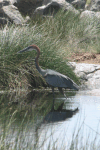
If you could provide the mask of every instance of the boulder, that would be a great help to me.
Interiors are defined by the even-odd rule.
[[[86,5],[86,9],[90,10],[91,11],[99,12],[100,10],[100,0],[94,0],[90,1],[90,3]]]
[[[31,18],[31,15],[36,8],[42,5],[43,0],[13,0],[13,5],[17,7],[18,9],[24,16],[29,15]]]
[[[74,71],[76,75],[80,77],[81,81],[83,81],[83,82],[86,86],[88,89],[100,89],[100,65],[95,64],[91,64],[81,63],[70,62],[70,64],[69,65],[74,68]]]
[[[0,0],[0,8],[2,8],[4,6],[10,5],[11,4],[10,1],[4,0]]]
[[[46,5],[52,1],[53,0],[43,0],[43,3],[41,4]]]
[[[7,24],[8,25],[12,24],[8,21],[8,19],[0,17],[0,28]]]
[[[77,9],[84,9],[85,7],[86,1],[84,0],[74,0],[71,4]]]
[[[43,15],[54,14],[60,9],[64,9],[66,11],[70,11],[74,13],[75,14],[79,14],[79,11],[77,10],[70,4],[64,0],[52,0],[52,2],[47,4],[47,5],[42,6],[37,8],[36,9],[34,12],[35,15]]]
[[[86,20],[91,19],[96,19],[94,18],[100,19],[100,12],[97,12],[86,10],[82,12],[80,16],[80,18],[84,19],[88,19]]]
[[[87,84],[89,89],[99,89],[100,87],[100,75],[96,76],[92,76],[94,77],[87,79],[89,80],[85,83]]]
[[[18,7],[16,7],[13,5],[9,5],[7,6],[3,6],[0,10],[0,15],[1,17],[5,17],[7,19],[11,22],[17,24],[15,25],[20,25],[24,23],[24,20],[17,8]]]
[[[21,0],[9,0],[12,5],[15,3],[17,3]]]

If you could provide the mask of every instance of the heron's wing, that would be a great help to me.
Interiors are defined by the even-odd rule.
[[[69,84],[69,79],[67,78],[61,77],[63,76],[56,75],[46,74],[44,77],[47,83],[52,86],[57,87],[66,87],[64,88],[70,87]],[[67,84],[66,85],[66,83],[67,83]]]
[[[72,81],[74,80],[72,80],[68,77],[62,74],[61,74],[58,72],[51,70],[47,71],[47,72],[44,76],[44,78],[49,85],[56,87],[69,88],[73,89],[78,90],[78,86]]]

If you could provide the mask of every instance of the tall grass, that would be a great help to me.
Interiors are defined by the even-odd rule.
[[[40,66],[45,69],[48,68],[53,69],[62,73],[68,76],[78,83],[78,79],[70,68],[66,63],[69,60],[67,59],[72,53],[81,52],[95,52],[100,53],[99,46],[100,33],[100,28],[97,20],[92,20],[92,24],[90,20],[80,20],[80,17],[69,12],[59,11],[54,17],[42,18],[35,19],[35,23],[33,20],[28,26],[17,27],[13,25],[9,27],[5,27],[1,32],[0,30],[0,88],[10,87],[14,88],[19,87],[26,87],[30,86],[33,87],[46,86],[46,84],[35,68],[34,63],[34,59],[36,55],[36,53],[32,51],[32,52],[23,53],[22,55],[17,55],[17,52],[22,49],[32,44],[35,44],[39,46],[41,51],[41,55],[39,60]]]
[[[0,78],[1,79],[0,83],[1,88],[8,86],[15,88],[21,85],[27,81],[26,76],[29,76],[29,74],[33,74],[33,78],[37,79],[38,74],[34,66],[34,59],[36,55],[35,53],[31,52],[26,54],[20,55],[15,54],[19,51],[19,50],[24,48],[29,45],[34,44],[38,45],[40,47],[41,51],[40,65],[44,68],[48,67],[49,68],[55,69],[61,72],[61,73],[68,74],[69,71],[72,76],[74,76],[74,78],[76,78],[74,74],[72,73],[71,69],[67,66],[65,61],[58,51],[60,48],[60,43],[58,40],[60,39],[54,39],[53,37],[47,36],[47,31],[44,31],[45,27],[45,25],[43,24],[38,26],[38,25],[22,27],[15,27],[14,25],[9,28],[4,27],[6,28],[4,30],[0,32],[0,73],[1,71]],[[37,85],[42,85],[38,82],[36,81],[41,81],[41,79],[39,80],[35,80],[35,81]]]

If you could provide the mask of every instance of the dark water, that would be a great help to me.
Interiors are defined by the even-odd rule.
[[[95,96],[88,94],[84,91],[80,91],[82,92],[77,92],[76,95],[70,96],[66,99],[64,98],[60,95],[56,95],[56,104],[54,105],[58,105],[63,102],[64,102],[63,110],[74,110],[78,107],[79,111],[70,117],[65,119],[64,121],[52,122],[46,123],[48,122],[42,122],[44,113],[46,110],[45,106],[49,107],[50,103],[52,100],[52,95],[46,95],[46,97],[42,95],[41,94],[41,99],[46,99],[48,103],[42,108],[41,112],[37,114],[34,113],[36,117],[35,122],[32,115],[32,117],[26,117],[26,121],[23,124],[21,123],[24,117],[24,115],[21,116],[17,114],[17,120],[13,121],[13,118],[11,121],[11,117],[9,118],[11,123],[10,127],[8,127],[8,124],[4,125],[9,128],[4,130],[8,133],[5,136],[5,143],[9,145],[9,148],[24,149],[28,150],[29,149],[36,149],[34,148],[41,150],[54,149],[54,148],[58,150],[64,149],[76,149],[97,149],[100,145],[100,96]],[[3,134],[4,126],[2,119],[0,119],[1,121],[0,130],[1,128],[1,135]],[[17,110],[20,106],[20,104],[16,104]],[[49,113],[50,111],[49,109],[45,114],[45,115]],[[28,111],[29,115],[30,114],[34,112]],[[40,105],[35,106],[40,108]],[[34,98],[37,99],[37,96]]]

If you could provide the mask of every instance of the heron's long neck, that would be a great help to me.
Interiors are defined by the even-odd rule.
[[[41,71],[41,67],[40,69],[39,64],[36,56],[35,60],[35,64],[36,68],[40,73]]]
[[[33,47],[37,50],[37,57],[35,59],[35,64],[37,69],[41,74],[41,67],[40,69],[38,60],[40,53],[40,49],[36,46]]]

